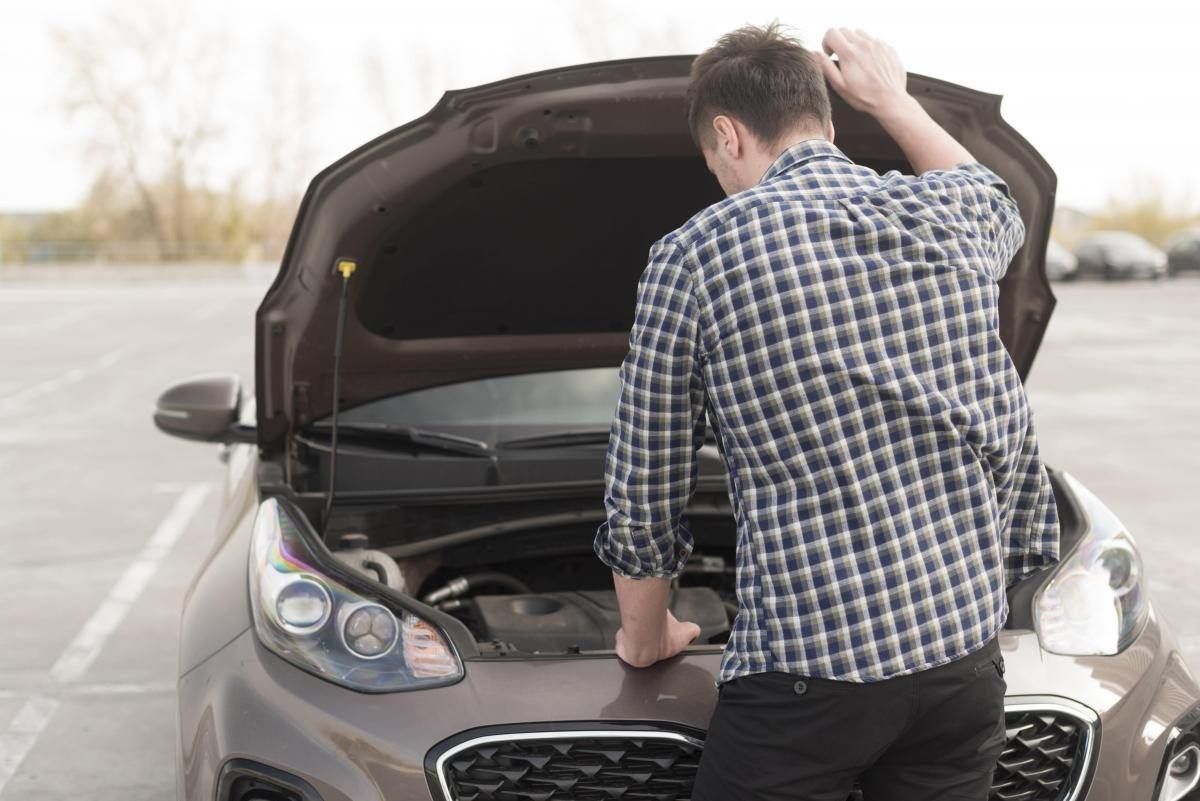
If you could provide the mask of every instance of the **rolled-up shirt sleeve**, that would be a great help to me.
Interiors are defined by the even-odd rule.
[[[607,517],[595,534],[593,549],[602,562],[626,578],[676,578],[693,549],[693,540],[682,515],[695,490],[697,470],[697,451],[703,444],[705,431],[703,361],[694,277],[678,244],[662,239],[651,248],[648,265],[639,280],[634,322],[629,337],[629,350],[620,368],[620,388],[605,460],[605,506]]]
[[[1005,482],[1001,499],[1004,512],[1002,519],[1007,535],[1003,542],[1003,556],[1006,578],[1006,586],[1011,587],[1036,571],[1058,564],[1060,557],[1060,524],[1053,488],[1045,467],[1041,460],[1031,416],[1023,435],[1021,450],[1014,469]]]

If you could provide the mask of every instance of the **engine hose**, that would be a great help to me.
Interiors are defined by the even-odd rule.
[[[450,599],[437,604],[437,609],[448,612],[460,609],[467,608],[469,605],[469,601],[462,599]]]
[[[432,605],[448,599],[462,596],[471,590],[482,585],[495,585],[502,586],[517,593],[531,593],[530,588],[525,583],[514,577],[507,574],[494,571],[485,571],[455,578],[442,587],[428,594],[422,599],[424,603]]]

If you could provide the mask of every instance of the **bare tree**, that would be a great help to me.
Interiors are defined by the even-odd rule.
[[[365,51],[363,57],[363,70],[368,92],[377,112],[386,123],[394,124],[398,117],[399,108],[397,94],[385,59],[373,41]]]
[[[687,52],[678,26],[666,22],[658,24],[648,23],[646,19],[664,19],[650,15],[640,19],[604,0],[591,0],[570,6],[571,23],[581,56],[580,61],[597,61],[651,55],[674,55]]]
[[[424,41],[406,42],[403,48],[381,52],[375,42],[368,46],[363,57],[363,67],[366,89],[385,127],[389,129],[405,122],[429,109],[447,89],[455,88],[456,82],[455,64],[444,52],[436,52]]]
[[[174,4],[146,4],[135,11],[109,12],[96,27],[81,29],[57,28],[51,32],[67,71],[68,91],[65,101],[67,113],[90,130],[89,152],[98,162],[98,170],[123,177],[136,192],[142,213],[163,258],[182,258],[189,238],[189,187],[204,174],[203,155],[219,140],[222,129],[214,107],[224,73],[227,41],[221,31],[202,31],[189,22],[185,6]]]
[[[386,50],[373,43],[366,48],[362,63],[364,80],[369,96],[385,125],[393,127],[424,112],[448,89],[462,88],[454,59],[455,51],[435,48],[428,40],[414,38]],[[577,63],[647,55],[661,55],[687,52],[678,26],[639,23],[607,0],[587,0],[565,6],[569,15],[568,35],[572,40]],[[501,52],[496,54],[501,61],[492,63],[496,79],[517,71],[552,67],[556,64],[536,63],[537,55],[526,52]]]
[[[294,38],[275,33],[264,55],[266,62],[263,70],[262,105],[257,116],[260,147],[265,167],[262,177],[258,232],[259,249],[264,255],[277,253],[287,236],[305,183],[314,173],[314,149],[310,134],[313,120],[317,113],[317,89],[302,48]]]

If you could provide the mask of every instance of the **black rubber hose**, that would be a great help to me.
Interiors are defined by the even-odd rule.
[[[467,608],[472,604],[469,600],[455,598],[438,603],[437,608],[443,611],[450,612],[456,610]]]
[[[468,575],[463,578],[473,588],[483,585],[496,585],[505,587],[517,593],[528,594],[532,592],[528,585],[516,578],[508,574],[492,571],[487,571]]]

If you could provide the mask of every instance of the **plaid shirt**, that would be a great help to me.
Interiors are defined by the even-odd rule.
[[[1059,531],[1053,492],[1038,451],[1031,411],[1020,379],[998,334],[997,283],[1024,237],[1024,224],[1002,178],[978,162],[912,176],[855,165],[830,141],[803,140],[784,151],[755,186],[711,206],[654,244],[638,286],[636,310],[605,462],[607,520],[597,529],[593,550],[614,571],[629,578],[678,576],[695,543],[681,515],[693,495],[708,404],[726,465],[735,520],[738,612],[721,663],[719,682],[756,671],[778,671],[863,682],[909,673],[960,658],[985,644],[1002,626],[1008,612],[1005,587],[1058,559]]]

